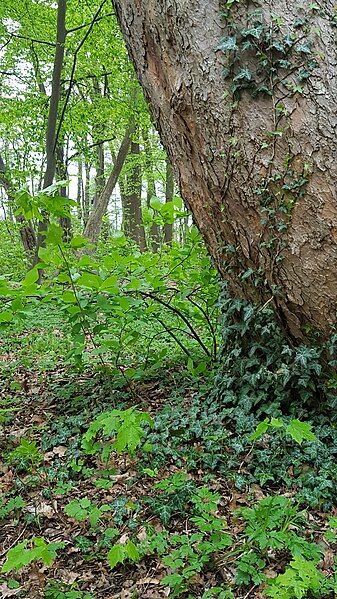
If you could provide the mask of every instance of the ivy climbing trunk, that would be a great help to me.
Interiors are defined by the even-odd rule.
[[[287,0],[224,3],[214,0],[113,0],[127,46],[183,195],[205,240],[221,275],[228,280],[233,292],[261,304],[272,302],[288,334],[295,338],[303,338],[305,330],[316,329],[326,336],[335,320],[337,293],[337,203],[336,199],[337,149],[336,13],[333,0],[322,0],[319,4],[291,3]]]

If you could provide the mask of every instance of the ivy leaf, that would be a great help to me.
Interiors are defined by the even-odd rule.
[[[217,48],[223,51],[229,51],[237,49],[236,37],[234,36],[230,37],[228,37],[223,39]]]
[[[312,49],[308,43],[304,43],[297,47],[298,52],[305,54],[310,54],[312,53]]]
[[[303,440],[312,441],[317,441],[317,437],[312,431],[312,424],[300,421],[297,419],[293,419],[286,428],[286,433],[291,436],[294,441],[301,444]]]
[[[164,525],[167,525],[169,522],[172,515],[172,512],[169,506],[164,504],[164,505],[161,506],[160,513],[160,519]]]
[[[264,30],[264,26],[261,24],[259,24],[254,27],[249,29],[247,29],[242,31],[242,36],[245,37],[249,37],[247,36],[253,37],[258,40],[261,36]]]
[[[242,80],[251,81],[252,79],[252,74],[248,68],[247,67],[243,67],[237,74],[233,79],[233,81],[238,81]]]

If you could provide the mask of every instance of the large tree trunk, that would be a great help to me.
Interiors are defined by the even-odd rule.
[[[304,328],[317,329],[326,335],[335,319],[337,292],[337,212],[336,189],[337,163],[336,108],[337,96],[335,27],[336,17],[333,0],[322,0],[319,4],[297,3],[282,0],[234,3],[228,10],[217,0],[113,0],[131,57],[177,177],[183,197],[189,206],[221,274],[229,280],[232,291],[262,304],[272,298],[279,316],[292,336],[302,338]]]

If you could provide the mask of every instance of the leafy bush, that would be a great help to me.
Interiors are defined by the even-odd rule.
[[[326,578],[317,568],[317,561],[307,560],[300,556],[296,556],[290,563],[285,572],[269,582],[265,592],[267,596],[276,599],[302,599],[309,596],[314,597],[322,597],[333,590],[337,592],[337,583]]]

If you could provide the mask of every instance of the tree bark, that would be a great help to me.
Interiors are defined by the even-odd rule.
[[[232,292],[258,302],[272,301],[288,333],[294,338],[303,338],[305,329],[318,330],[325,337],[336,320],[337,203],[336,199],[337,151],[336,17],[333,0],[322,0],[317,6],[280,0],[235,3],[228,9],[215,0],[113,0],[126,43],[183,195],[205,240],[220,274],[229,281]]]
[[[132,122],[127,128],[116,158],[112,171],[107,181],[103,191],[93,207],[88,219],[85,229],[84,234],[92,244],[96,244],[98,240],[102,225],[102,220],[106,212],[111,195],[116,185],[131,144],[131,139],[135,128]]]
[[[43,185],[44,189],[52,184],[54,179],[56,167],[56,151],[57,141],[56,137],[58,110],[61,91],[61,77],[64,59],[64,53],[66,37],[67,34],[65,25],[66,13],[66,0],[58,0],[57,19],[56,47],[55,51],[50,99],[46,135],[46,169],[44,174]],[[35,263],[39,261],[38,254],[39,248],[44,245],[45,239],[44,234],[47,228],[47,217],[45,214],[45,218],[39,222],[35,259]]]

